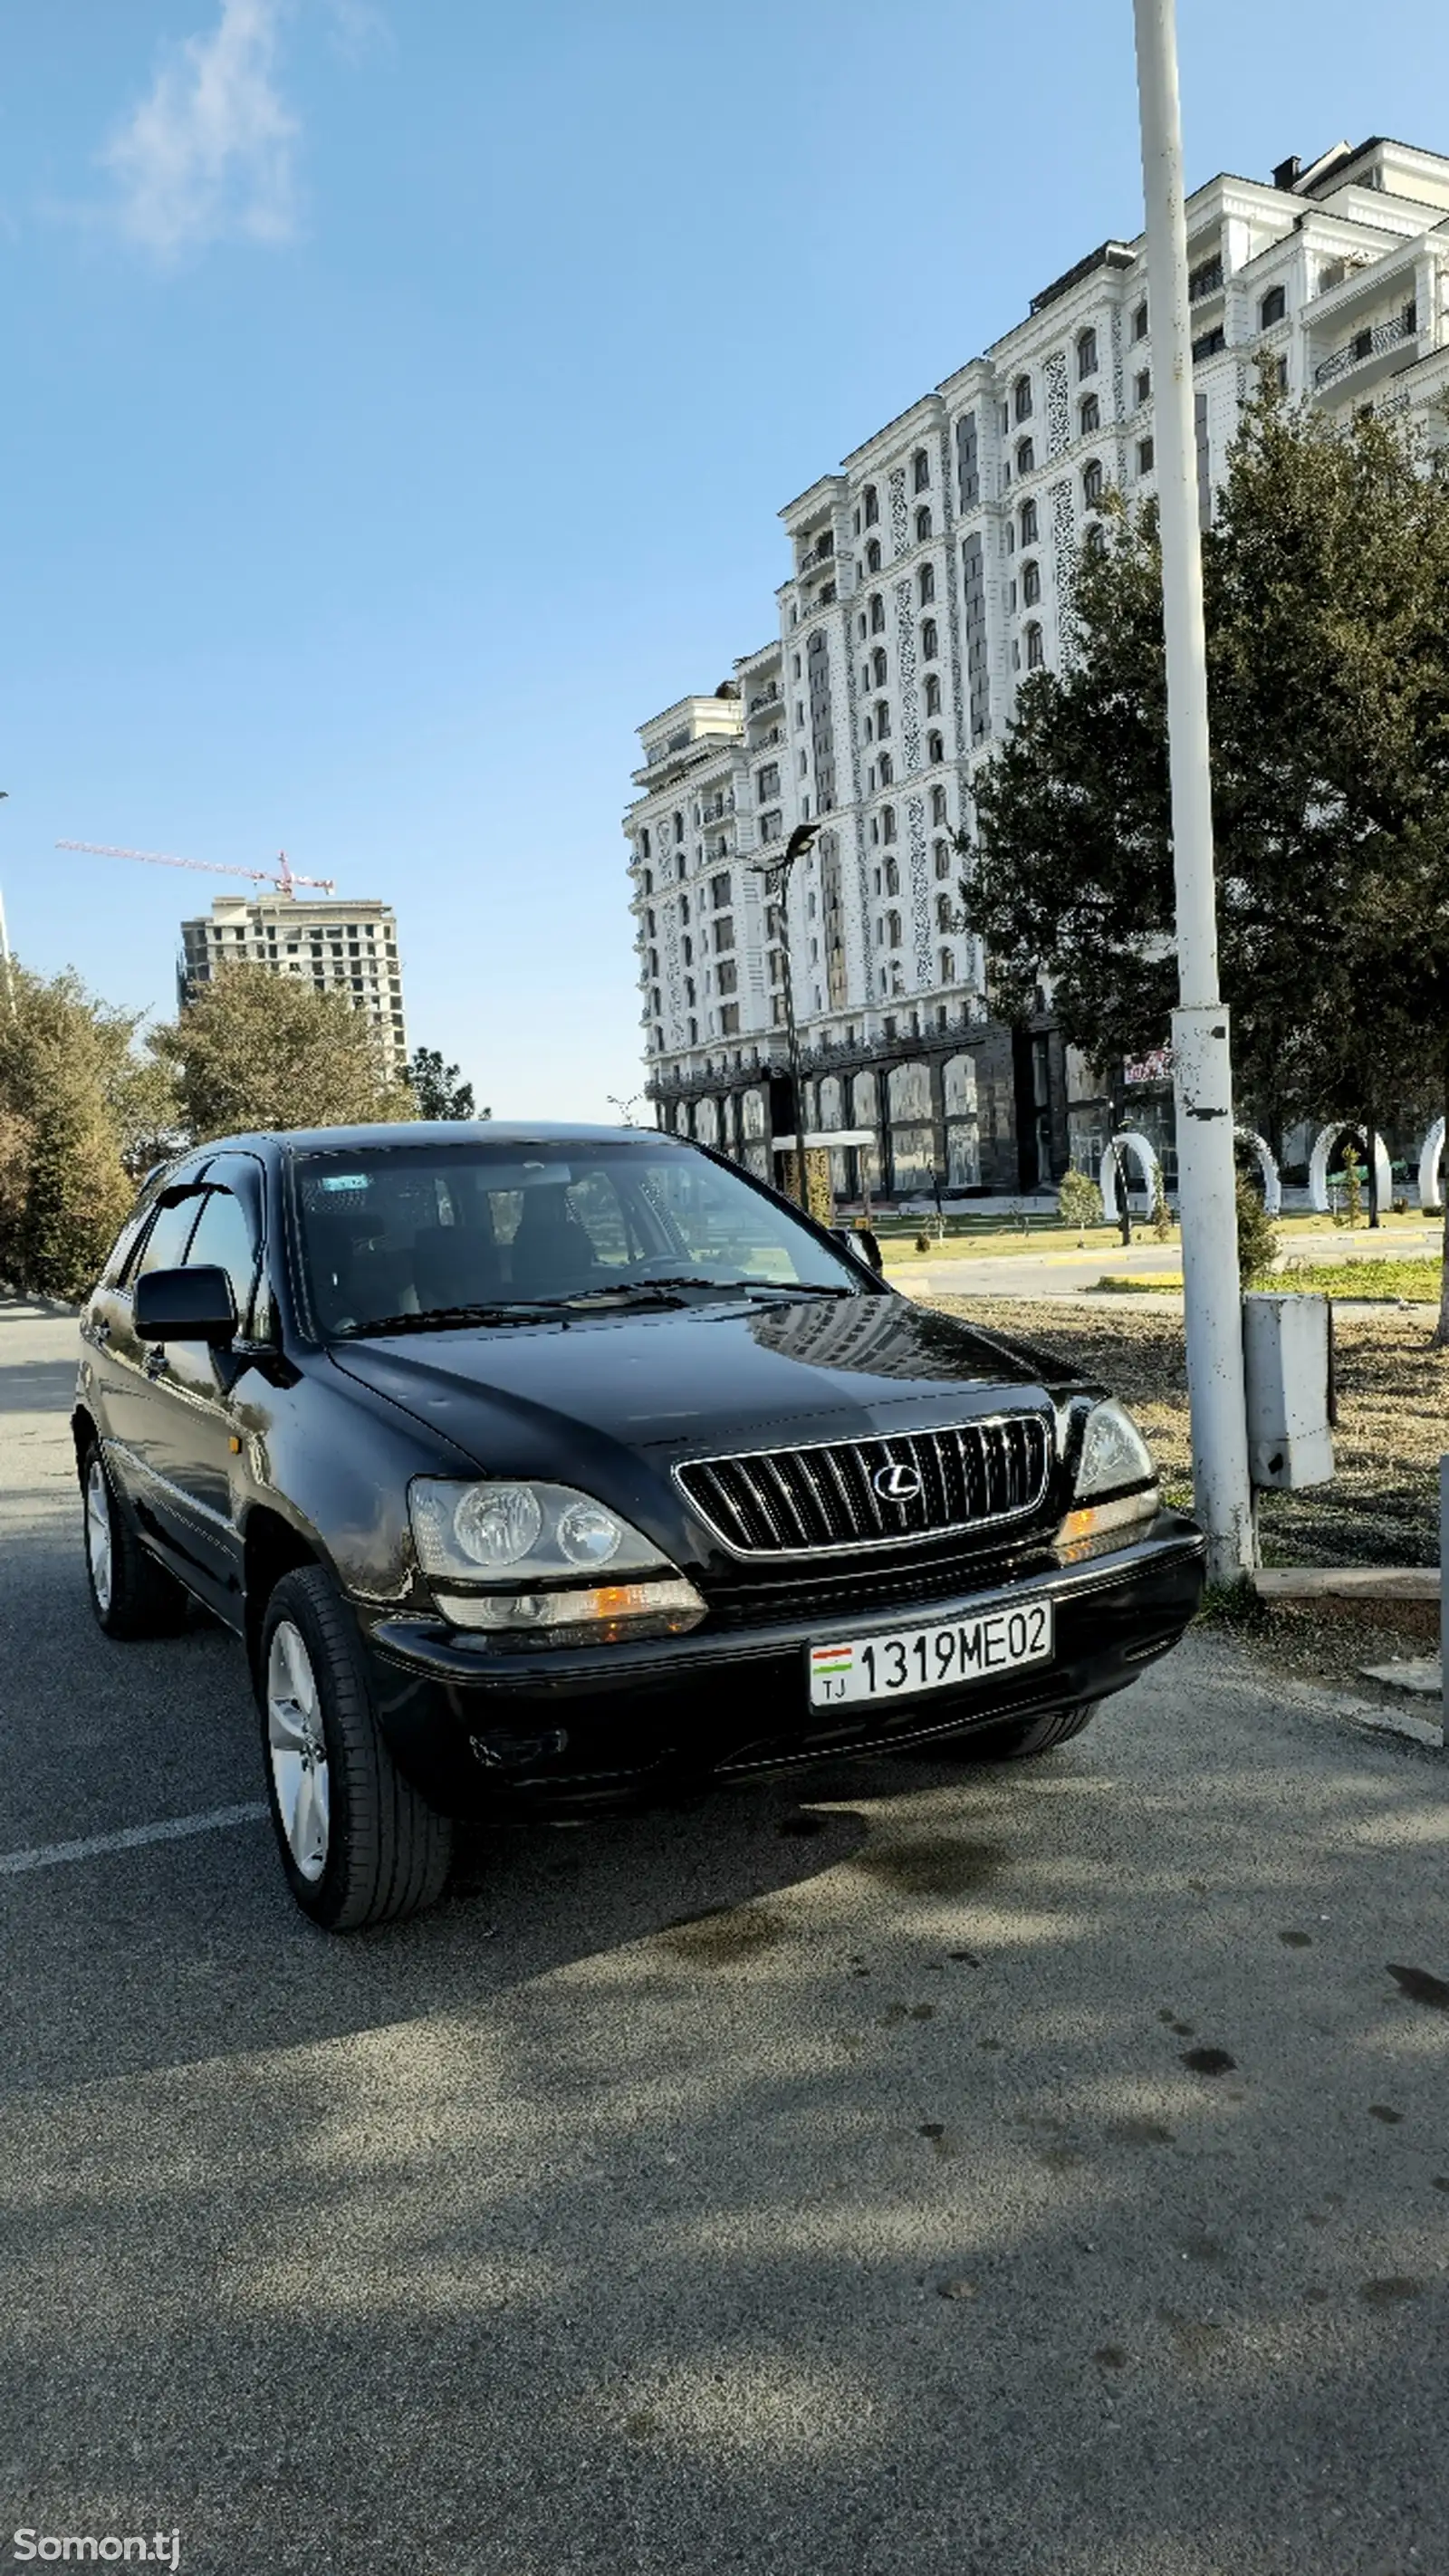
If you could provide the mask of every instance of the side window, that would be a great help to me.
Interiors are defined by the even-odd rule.
[[[139,1258],[130,1275],[132,1280],[157,1270],[180,1267],[184,1261],[187,1243],[198,1216],[200,1193],[190,1192],[178,1201],[160,1206],[142,1244]]]
[[[612,1266],[624,1266],[637,1257],[626,1215],[612,1180],[602,1172],[586,1173],[571,1186],[567,1194],[569,1204],[589,1236],[596,1259]]]
[[[186,1256],[186,1267],[217,1266],[230,1278],[240,1334],[245,1337],[248,1331],[257,1249],[253,1228],[238,1199],[228,1191],[219,1189],[206,1192],[201,1213]]]

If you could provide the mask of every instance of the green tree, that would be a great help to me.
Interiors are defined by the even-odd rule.
[[[1085,1229],[1102,1221],[1104,1213],[1102,1195],[1098,1184],[1089,1174],[1072,1167],[1064,1174],[1057,1191],[1058,1212],[1063,1225],[1077,1228],[1080,1244],[1084,1241]]]
[[[1381,416],[1342,425],[1287,405],[1266,382],[1247,412],[1203,547],[1222,986],[1231,1010],[1239,1091],[1269,1132],[1310,1111],[1378,1127],[1449,1092],[1449,446],[1431,450]],[[975,779],[978,830],[961,893],[968,925],[987,941],[998,1008],[1022,1017],[1047,976],[1064,1036],[1100,1065],[1162,1043],[1176,993],[1159,547],[1155,508],[1132,513],[1115,503],[1107,542],[1075,566],[1063,670],[1026,679],[1007,738]],[[1449,1264],[1439,1338],[1449,1340]]]
[[[412,1095],[405,1086],[388,1080],[379,1039],[369,1020],[340,994],[318,992],[305,982],[250,964],[229,965],[185,1006],[176,1021],[151,1031],[148,1042],[154,1056],[172,1074],[182,1127],[193,1141],[230,1133],[405,1119],[415,1115]]]
[[[417,1115],[426,1120],[466,1120],[491,1117],[491,1109],[475,1110],[475,1095],[472,1083],[459,1080],[459,1067],[455,1064],[445,1065],[441,1051],[419,1047],[414,1052],[408,1067],[407,1079],[417,1107]]]
[[[136,1018],[97,1001],[72,972],[45,979],[15,964],[10,978],[14,1007],[0,1010],[0,1276],[24,1292],[73,1299],[88,1291],[134,1194],[123,1159],[113,1097],[131,1053]]]
[[[1279,1250],[1279,1239],[1261,1196],[1247,1175],[1239,1169],[1235,1181],[1237,1221],[1238,1266],[1241,1285],[1246,1289],[1270,1270]]]

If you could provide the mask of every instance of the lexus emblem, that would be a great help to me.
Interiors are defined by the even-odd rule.
[[[903,1505],[916,1498],[922,1490],[922,1480],[918,1471],[911,1465],[900,1462],[892,1462],[876,1471],[872,1480],[875,1492],[884,1500]]]

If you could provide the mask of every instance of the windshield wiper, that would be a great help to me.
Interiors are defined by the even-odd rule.
[[[453,1328],[460,1326],[523,1323],[557,1319],[560,1301],[520,1301],[435,1308],[419,1312],[399,1313],[337,1328],[339,1339]]]

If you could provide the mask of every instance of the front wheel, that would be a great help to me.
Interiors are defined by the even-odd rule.
[[[145,1548],[113,1489],[98,1441],[91,1439],[81,1467],[86,1567],[92,1610],[103,1633],[114,1640],[133,1641],[176,1633],[184,1624],[187,1611],[186,1592]]]
[[[436,1813],[399,1772],[375,1717],[358,1640],[349,1613],[327,1573],[315,1566],[298,1569],[280,1579],[266,1606],[259,1657],[263,1744],[269,1802],[285,1874],[299,1907],[323,1928],[341,1932],[405,1918],[436,1902],[446,1882],[452,1853],[452,1823]]]
[[[1049,1751],[1082,1733],[1095,1715],[1100,1703],[1086,1701],[1040,1715],[974,1731],[962,1747],[974,1758],[986,1760],[1014,1760],[1031,1758]]]

